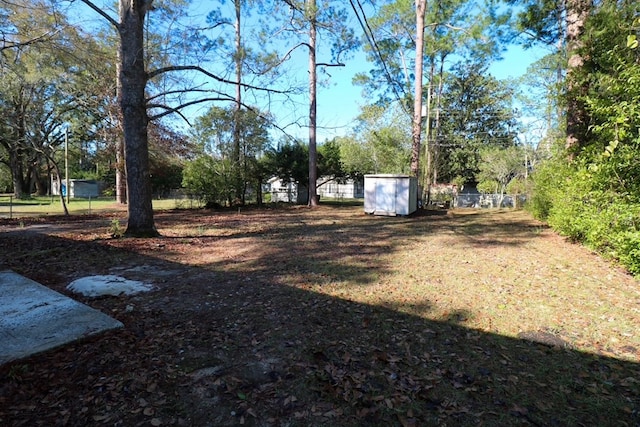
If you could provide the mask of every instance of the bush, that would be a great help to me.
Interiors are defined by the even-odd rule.
[[[210,156],[204,155],[186,164],[183,171],[183,180],[182,184],[189,194],[199,198],[203,203],[209,207],[213,207],[230,204],[233,197],[234,192],[232,176],[229,172],[231,168],[230,162],[225,160],[218,160]]]
[[[479,182],[476,187],[479,192],[483,194],[490,194],[497,193],[497,186],[496,182],[492,181],[485,180],[480,182]]]
[[[640,276],[640,231],[630,231],[618,233],[615,236],[615,247],[618,249],[616,254],[622,265],[628,268],[631,273],[636,276]]]
[[[532,176],[533,186],[530,197],[530,201],[527,205],[527,209],[537,218],[547,222],[554,201],[558,196],[558,192],[561,191],[558,187],[558,183],[562,182],[563,176],[567,169],[566,162],[560,162],[554,159],[551,159],[541,164],[536,170]]]
[[[573,240],[578,241],[610,258],[618,261],[634,275],[640,276],[640,204],[632,197],[628,197],[613,189],[602,172],[603,168],[585,164],[569,166],[566,162],[551,161],[536,172],[534,176],[534,193],[529,208],[537,218],[544,220],[559,233]]]

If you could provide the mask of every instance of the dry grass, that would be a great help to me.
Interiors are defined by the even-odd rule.
[[[146,296],[85,301],[125,322],[126,330],[1,368],[0,423],[32,425],[36,419],[53,421],[61,408],[69,406],[67,424],[76,425],[96,421],[127,425],[153,421],[168,425],[301,425],[637,425],[640,421],[640,336],[640,289],[636,280],[582,247],[567,242],[521,211],[479,211],[425,212],[409,218],[366,217],[359,207],[322,207],[318,209],[295,208],[272,210],[164,212],[157,215],[160,239],[108,239],[108,225],[114,216],[62,220],[43,233],[27,233],[10,222],[4,227],[2,256],[6,266],[62,291],[72,277],[113,272],[153,282],[159,290]],[[31,387],[41,377],[48,377],[50,386]]]

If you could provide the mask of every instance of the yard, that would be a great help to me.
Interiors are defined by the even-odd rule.
[[[0,268],[13,270],[69,296],[64,287],[75,278],[96,274],[116,274],[154,284],[156,291],[136,296],[92,299],[73,297],[124,322],[125,328],[0,367],[0,425],[18,425],[341,426],[610,425],[635,426],[640,425],[640,287],[636,279],[582,247],[569,243],[521,211],[462,210],[426,212],[407,218],[364,216],[361,206],[322,206],[318,208],[247,209],[239,211],[175,210],[155,214],[161,237],[152,239],[111,239],[113,225],[125,221],[121,211],[81,216],[0,220]]]

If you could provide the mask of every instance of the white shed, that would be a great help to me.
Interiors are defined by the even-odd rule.
[[[403,215],[409,215],[417,210],[417,182],[415,177],[407,175],[385,174],[377,174],[373,175],[365,175],[364,186],[365,197],[364,206],[365,213],[377,215],[385,215],[390,216]]]
[[[94,180],[76,179],[69,179],[70,188],[70,192],[69,194],[70,198],[85,198],[98,197],[100,194],[100,183]],[[52,195],[60,195],[60,182],[56,179],[52,178],[52,183],[51,187]],[[67,195],[66,180],[63,179],[61,184],[63,197]]]

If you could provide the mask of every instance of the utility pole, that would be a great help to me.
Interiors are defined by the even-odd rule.
[[[70,190],[69,167],[68,144],[68,128],[66,128],[65,131],[65,164],[66,198],[66,203],[69,204],[70,198]]]

